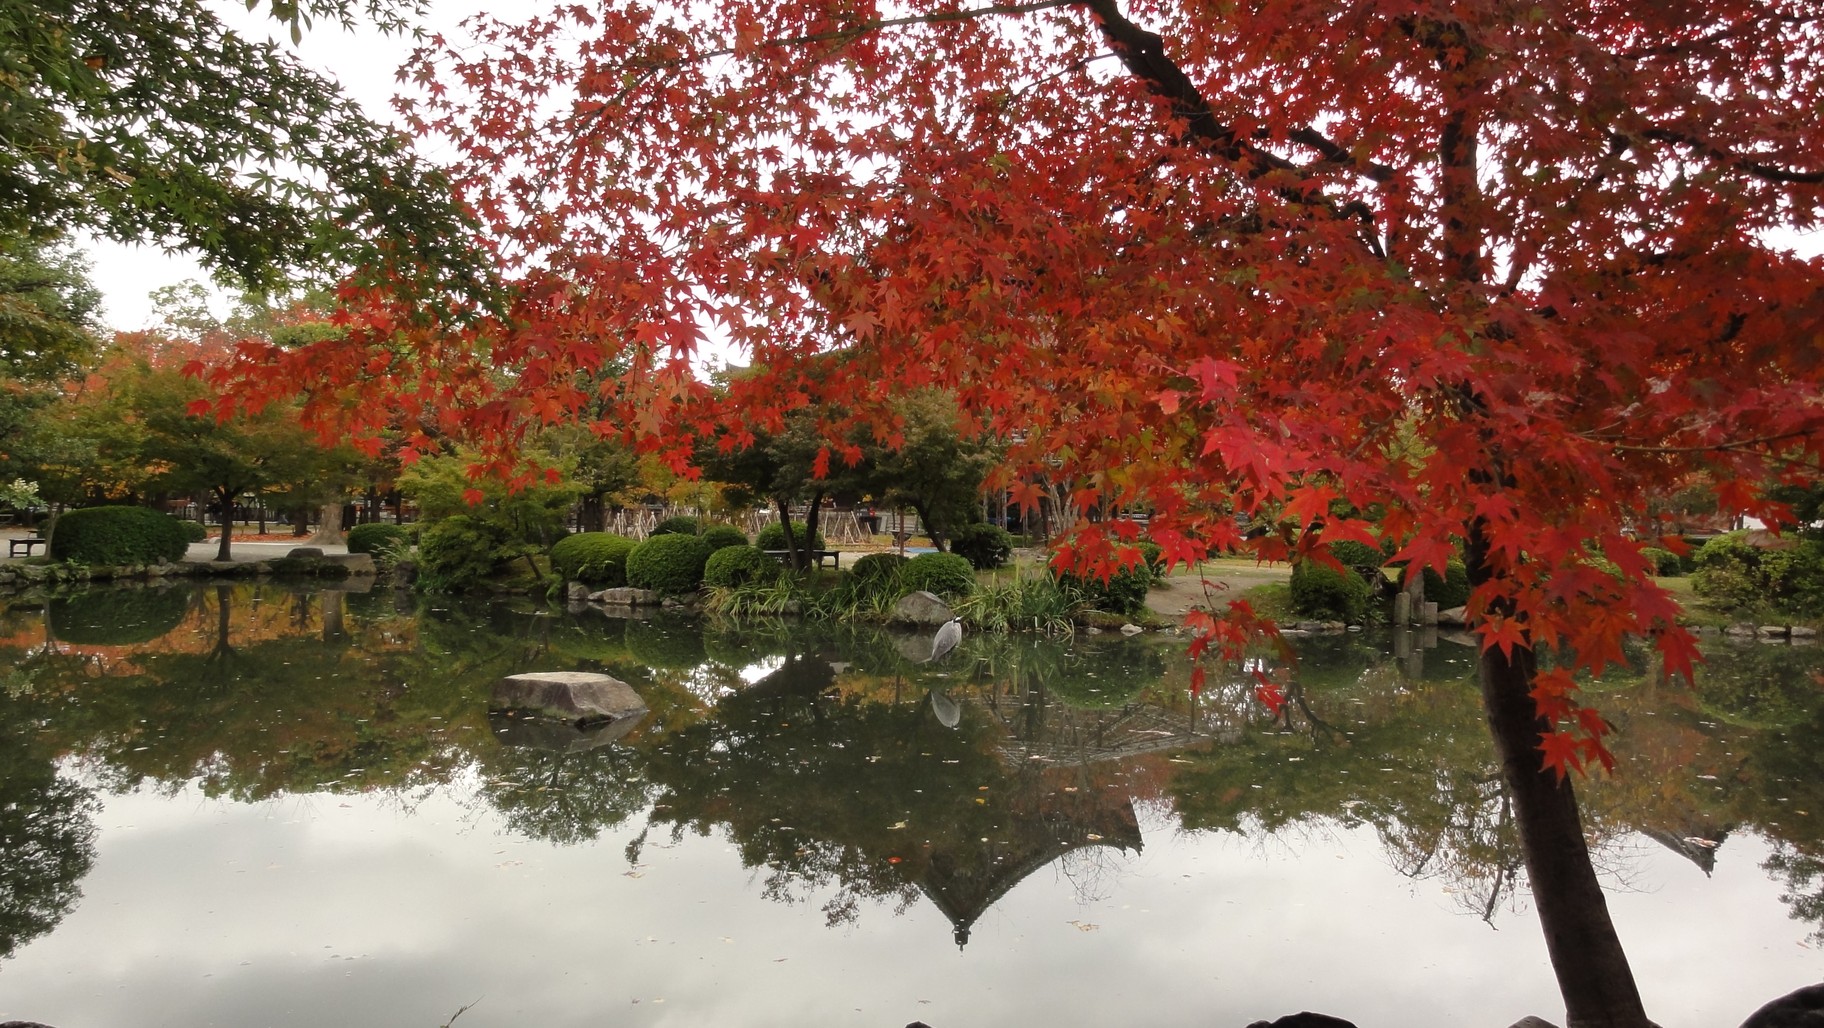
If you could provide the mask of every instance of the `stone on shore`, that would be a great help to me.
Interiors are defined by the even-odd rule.
[[[588,599],[592,602],[608,605],[625,606],[656,606],[662,603],[663,598],[657,591],[628,587],[616,587],[589,594]]]
[[[941,626],[955,617],[951,608],[943,599],[928,591],[920,590],[901,598],[892,608],[888,620],[894,623],[918,625],[928,627]]]

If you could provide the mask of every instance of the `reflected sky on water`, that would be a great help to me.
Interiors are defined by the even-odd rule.
[[[1345,636],[1260,658],[1296,688],[1283,721],[1253,703],[1243,668],[1220,669],[1200,697],[1170,642],[972,637],[938,668],[917,664],[919,640],[839,626],[708,627],[486,605],[242,586],[88,598],[0,612],[4,731],[0,871],[0,1015],[62,1025],[441,1025],[468,1003],[458,1025],[1062,1024],[1235,1025],[1309,1008],[1370,1025],[1505,1025],[1530,1012],[1559,1020],[1562,1010],[1516,866],[1460,645]],[[1824,848],[1811,820],[1824,715],[1816,652],[1773,647],[1720,651],[1697,690],[1639,678],[1591,686],[1621,730],[1622,775],[1584,790],[1617,923],[1651,1012],[1664,1026],[1735,1024],[1763,1000],[1824,976],[1803,876]],[[486,713],[489,683],[526,669],[604,669],[639,687],[654,711],[623,739],[578,753],[502,745]]]

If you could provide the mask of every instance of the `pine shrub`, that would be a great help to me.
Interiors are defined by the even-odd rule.
[[[466,515],[456,515],[433,522],[422,530],[419,541],[418,582],[425,590],[458,592],[477,587],[493,572],[503,540],[497,528],[484,520]]]

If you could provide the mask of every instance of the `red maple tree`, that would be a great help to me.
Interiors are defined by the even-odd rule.
[[[1529,869],[1572,1025],[1646,1023],[1591,872],[1566,771],[1608,759],[1605,721],[1578,701],[1572,670],[1609,666],[1627,637],[1653,638],[1675,672],[1693,651],[1640,551],[1659,542],[1649,502],[1707,471],[1733,509],[1769,516],[1768,483],[1815,474],[1823,425],[1824,264],[1782,252],[1771,234],[1815,226],[1824,197],[1824,38],[1816,5],[1768,0],[1619,4],[1572,0],[1267,0],[1225,5],[1149,0],[1036,0],[967,6],[954,0],[623,3],[569,5],[523,23],[476,22],[474,47],[435,40],[410,69],[413,125],[461,154],[458,180],[515,288],[509,311],[430,331],[378,296],[344,338],[299,352],[246,351],[257,380],[309,387],[320,410],[359,420],[369,390],[429,423],[492,441],[504,470],[523,427],[569,418],[610,359],[634,369],[605,387],[609,423],[682,466],[696,438],[721,425],[778,430],[787,411],[839,399],[835,441],[909,387],[952,389],[979,425],[1017,440],[1007,481],[1040,466],[1082,505],[1142,505],[1169,561],[1222,553],[1319,560],[1330,542],[1392,537],[1412,571],[1466,554],[1486,707],[1528,844]],[[1065,560],[1104,573],[1138,557],[1118,531],[1089,523],[1070,540]],[[708,338],[724,341],[762,369],[713,396],[689,370]],[[1236,511],[1278,526],[1259,539],[1241,536]]]

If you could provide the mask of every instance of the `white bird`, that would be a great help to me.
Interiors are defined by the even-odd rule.
[[[942,658],[955,648],[962,638],[962,628],[960,619],[953,618],[940,627],[933,640],[931,653],[926,662],[934,662]]]

